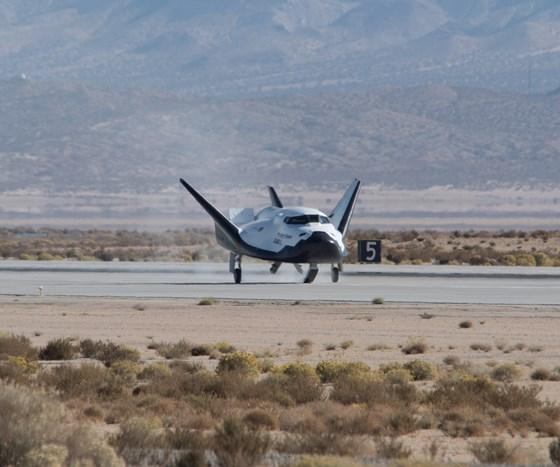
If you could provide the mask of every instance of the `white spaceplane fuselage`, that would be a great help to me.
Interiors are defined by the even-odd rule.
[[[282,263],[293,263],[301,273],[300,263],[308,263],[310,267],[305,279],[306,284],[314,281],[318,271],[318,264],[325,263],[331,264],[331,275],[333,282],[337,282],[343,259],[348,254],[344,241],[357,199],[360,186],[358,179],[353,181],[331,214],[327,215],[319,210],[305,207],[284,207],[274,189],[268,187],[272,205],[254,215],[252,209],[232,210],[229,219],[225,216],[190,185],[181,178],[183,185],[216,222],[216,237],[219,244],[230,251],[230,270],[233,274],[236,283],[241,282],[241,257],[248,256],[272,262],[271,272],[275,274]]]

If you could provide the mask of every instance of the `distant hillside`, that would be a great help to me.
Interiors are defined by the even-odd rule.
[[[0,0],[0,80],[24,73],[36,78],[75,81],[87,80],[96,85],[172,88],[191,95],[257,95],[278,92],[306,92],[329,87],[342,88],[359,84],[404,86],[437,83],[526,91],[529,87],[528,71],[531,66],[531,88],[540,93],[559,87],[560,48],[558,41],[560,30],[560,5],[558,0],[245,0]]]
[[[436,185],[483,186],[488,183],[523,184],[539,187],[545,184],[557,185],[560,178],[560,100],[554,96],[529,96],[474,89],[443,86],[373,89],[351,92],[334,92],[302,97],[273,97],[266,99],[194,100],[167,93],[104,90],[80,84],[54,84],[19,79],[0,82],[0,187],[3,192],[21,189],[60,192],[72,190],[106,192],[158,192],[176,184],[180,174],[206,186],[222,184],[236,186],[247,183],[304,183],[311,186],[343,181],[358,174],[365,182],[412,188]]]

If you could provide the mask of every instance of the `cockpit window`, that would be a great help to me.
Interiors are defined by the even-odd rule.
[[[313,223],[329,224],[330,223],[329,219],[325,216],[315,215],[299,215],[301,216],[285,217],[285,224],[298,225],[303,225]]]

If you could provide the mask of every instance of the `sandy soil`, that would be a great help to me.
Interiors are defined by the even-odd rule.
[[[532,369],[543,367],[553,369],[560,364],[560,307],[396,304],[384,305],[333,303],[248,302],[226,301],[210,306],[200,306],[193,300],[159,299],[152,300],[33,297],[0,297],[0,331],[28,335],[36,345],[43,345],[52,338],[69,337],[107,339],[139,348],[146,360],[160,358],[146,346],[152,341],[175,342],[183,338],[197,344],[227,341],[239,348],[261,353],[266,352],[277,362],[300,360],[313,363],[323,359],[360,360],[374,367],[382,363],[411,360],[419,356],[405,356],[399,348],[410,339],[421,338],[427,342],[430,350],[420,358],[439,363],[448,355],[454,355],[488,369],[496,363],[511,362],[518,364],[523,370],[522,384],[529,384]],[[404,438],[420,458],[431,440],[440,440],[448,458],[460,462],[471,461],[467,440],[446,438],[439,432],[425,431]],[[530,461],[546,461],[549,439],[529,437],[524,439],[511,439],[511,444],[519,445]],[[544,382],[541,396],[560,403],[560,382]],[[312,340],[314,344],[311,354],[301,356],[296,342],[304,338]],[[469,346],[474,343],[490,344],[493,349],[488,352],[472,351]],[[366,350],[371,344],[385,344],[390,349],[374,351]],[[459,322],[469,319],[474,325],[467,329],[459,328]],[[354,345],[343,351],[339,345],[349,339]],[[324,350],[327,344],[337,344],[335,351]],[[516,344],[523,344],[523,350],[512,350]],[[429,319],[419,316],[426,313],[434,315]],[[209,366],[215,363],[204,358]]]

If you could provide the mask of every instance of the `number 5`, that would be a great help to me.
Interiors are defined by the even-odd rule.
[[[366,245],[366,252],[367,254],[366,259],[367,261],[371,261],[375,260],[376,256],[376,244],[373,242],[367,242]]]

